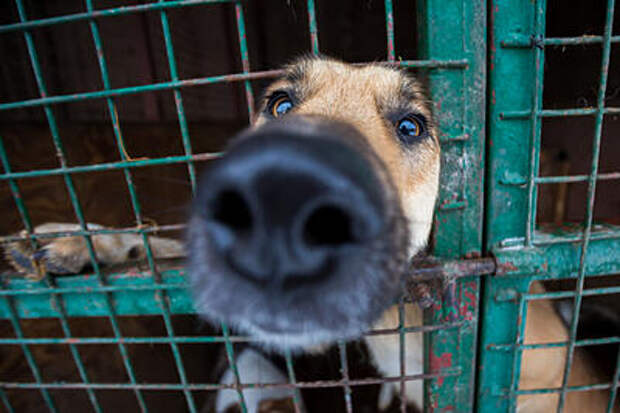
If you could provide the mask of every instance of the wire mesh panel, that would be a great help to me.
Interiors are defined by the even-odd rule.
[[[602,359],[602,346],[618,343],[617,333],[611,328],[595,339],[578,339],[578,329],[584,322],[584,300],[618,292],[618,277],[608,276],[604,288],[595,288],[595,276],[611,275],[620,271],[620,232],[614,222],[595,222],[595,205],[598,183],[620,179],[619,171],[600,172],[602,129],[620,109],[609,105],[608,83],[611,77],[610,62],[612,47],[620,41],[613,33],[615,1],[607,1],[596,23],[603,25],[600,36],[583,33],[573,37],[546,36],[547,2],[540,0],[526,5],[503,1],[493,1],[490,45],[489,168],[487,223],[487,246],[498,258],[499,275],[486,279],[484,297],[478,405],[482,411],[513,411],[527,400],[534,405],[545,398],[549,401],[548,410],[566,411],[578,405],[577,397],[603,397],[601,411],[614,411],[618,383],[617,352],[602,362],[616,366],[609,375],[588,374],[588,380],[574,380],[579,373],[583,350],[588,347]],[[569,62],[554,73],[544,60],[555,48],[563,53],[569,48],[598,49],[596,99],[591,107],[552,108],[559,103],[543,99],[547,85],[552,84],[554,75],[569,73],[578,62]],[[553,118],[572,119],[590,127],[587,134],[572,135],[576,145],[584,138],[591,150],[587,159],[588,173],[571,175],[568,168],[555,175],[542,174],[544,122]],[[537,217],[537,204],[549,184],[565,185],[583,182],[587,187],[579,201],[585,211],[581,224],[563,224],[562,215],[556,222],[562,226],[544,224]],[[540,306],[548,306],[550,315],[562,304],[566,310],[566,329],[562,326],[558,335],[551,339],[552,323],[546,319],[547,336],[532,337],[529,316],[534,317]],[[526,366],[535,353],[550,369],[560,365],[560,374],[547,382],[546,386],[528,387]],[[550,280],[562,279],[561,288],[550,286]],[[592,404],[587,411],[600,411]],[[562,4],[554,2],[554,7],[562,8]]]
[[[222,155],[214,151],[196,151],[197,139],[192,136],[187,114],[193,109],[186,98],[193,89],[231,83],[241,84],[247,119],[254,118],[254,81],[275,78],[283,72],[275,68],[252,72],[244,11],[252,5],[232,0],[180,0],[98,6],[94,1],[86,0],[78,10],[51,16],[33,17],[24,0],[15,0],[11,14],[17,18],[0,26],[0,36],[18,36],[27,50],[28,65],[18,69],[35,75],[36,97],[0,102],[0,113],[24,110],[42,110],[56,158],[55,166],[15,168],[4,138],[0,136],[1,183],[6,184],[25,231],[18,235],[3,237],[4,242],[26,241],[33,249],[50,238],[76,236],[85,241],[92,270],[84,274],[53,277],[46,273],[41,280],[29,280],[13,273],[2,277],[0,317],[7,320],[0,343],[5,348],[18,348],[17,362],[29,372],[17,381],[4,375],[0,385],[0,398],[5,411],[19,411],[20,392],[36,393],[49,411],[60,411],[59,406],[73,406],[64,398],[85,396],[88,407],[97,412],[110,408],[108,391],[131,396],[132,410],[159,411],[165,408],[154,394],[175,393],[189,412],[201,411],[204,398],[200,392],[223,390],[236,391],[242,411],[247,411],[243,389],[262,387],[294,388],[294,411],[303,411],[302,392],[332,388],[341,390],[337,411],[358,411],[366,387],[398,382],[402,393],[408,380],[426,382],[425,410],[469,411],[473,408],[475,352],[477,335],[479,275],[494,271],[490,261],[455,261],[465,256],[476,257],[482,252],[482,175],[484,131],[486,6],[483,2],[426,0],[417,3],[419,56],[399,56],[395,33],[395,4],[390,0],[383,2],[386,63],[427,74],[440,128],[444,165],[433,247],[438,260],[429,268],[411,272],[412,280],[434,282],[433,304],[426,314],[427,325],[409,325],[404,318],[404,301],[400,302],[399,321],[392,329],[367,333],[374,336],[396,335],[400,336],[400,376],[390,377],[359,373],[346,342],[336,343],[336,379],[301,380],[296,357],[284,354],[287,383],[243,383],[237,367],[238,345],[252,340],[235,334],[225,325],[208,334],[197,335],[187,331],[179,332],[178,315],[194,314],[182,263],[156,261],[148,238],[185,230],[183,221],[159,226],[144,213],[145,205],[138,191],[141,169],[182,165],[188,192],[195,193],[197,166]],[[237,72],[185,78],[178,64],[179,42],[174,41],[171,12],[227,4],[233,12],[234,54],[241,67]],[[107,20],[137,15],[157,16],[156,31],[161,34],[167,79],[118,87],[112,81],[112,68],[103,28]],[[44,48],[34,38],[44,31],[71,24],[85,24],[89,38],[75,39],[95,50],[98,87],[85,91],[62,90],[51,92],[41,58]],[[172,96],[181,152],[134,159],[128,149],[133,137],[118,115],[124,98],[164,92]],[[114,160],[77,164],[68,161],[71,147],[67,145],[57,119],[66,106],[92,101],[100,102],[112,130]],[[115,229],[90,226],[84,212],[85,201],[78,180],[100,173],[115,173],[126,189],[132,225]],[[78,230],[35,234],[28,201],[21,188],[30,181],[52,178],[64,186]],[[145,262],[135,268],[105,269],[97,261],[93,237],[104,234],[138,234],[142,238]],[[234,377],[232,384],[195,379],[193,363],[186,349],[192,345],[221,348]],[[137,362],[146,345],[165,347],[172,375],[160,380],[145,379]],[[58,346],[69,351],[66,363],[77,371],[68,378],[51,374],[41,367],[41,347]],[[404,361],[409,350],[404,345],[408,334],[423,336],[426,348],[425,371],[408,372]],[[302,4],[307,20],[307,34],[311,54],[320,54],[320,5],[311,0]],[[94,357],[89,346],[119,362],[121,369],[105,381],[92,367]],[[158,319],[159,334],[126,332],[125,325],[137,322],[135,316]],[[108,326],[106,334],[75,334],[75,317]],[[48,335],[30,324],[33,319],[57,320],[60,331]],[[394,409],[407,410],[404,396]]]

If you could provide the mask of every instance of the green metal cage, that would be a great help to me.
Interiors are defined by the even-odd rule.
[[[411,280],[424,280],[436,286],[423,326],[405,326],[402,315],[397,328],[367,334],[399,334],[401,341],[401,375],[396,377],[353,377],[351,355],[344,342],[337,343],[339,380],[299,381],[295,356],[285,355],[289,383],[267,385],[295,388],[295,411],[300,411],[303,390],[329,388],[342,390],[341,404],[333,410],[352,412],[359,408],[355,395],[369,386],[387,382],[404,383],[409,380],[425,381],[425,411],[514,411],[519,394],[554,392],[560,395],[558,411],[562,409],[567,392],[611,389],[608,412],[612,411],[620,378],[620,356],[611,382],[570,388],[567,381],[574,347],[619,342],[619,337],[577,341],[578,316],[572,319],[567,343],[523,344],[527,302],[538,299],[572,298],[574,313],[578,315],[583,296],[620,293],[620,286],[585,290],[583,281],[589,276],[620,273],[620,228],[610,225],[594,225],[593,208],[598,180],[620,180],[620,172],[600,173],[597,168],[604,116],[620,113],[620,109],[605,105],[611,46],[620,42],[620,36],[613,35],[614,0],[608,2],[603,36],[545,37],[545,0],[523,3],[514,1],[419,0],[415,8],[418,56],[396,56],[394,1],[384,0],[386,52],[383,58],[390,64],[426,73],[441,132],[442,176],[440,195],[436,211],[432,252],[436,258],[430,267],[412,268]],[[238,0],[171,0],[97,8],[92,0],[85,0],[82,11],[58,16],[30,19],[24,0],[15,0],[13,6],[18,20],[0,26],[0,36],[20,34],[30,58],[28,70],[34,74],[39,95],[31,99],[0,102],[0,113],[26,108],[43,109],[58,160],[57,167],[14,172],[2,135],[0,139],[1,183],[7,184],[29,239],[35,246],[39,238],[78,235],[86,239],[92,263],[92,273],[30,281],[11,274],[2,277],[0,317],[9,321],[12,331],[0,332],[0,346],[19,346],[32,377],[29,381],[0,378],[0,397],[4,411],[13,412],[17,391],[37,395],[49,411],[58,411],[59,390],[85,393],[91,411],[102,412],[102,391],[133,392],[137,411],[153,411],[158,406],[145,394],[155,392],[182,393],[187,411],[201,411],[195,394],[225,388],[237,390],[242,411],[247,411],[241,390],[264,385],[240,382],[235,361],[235,345],[250,338],[233,335],[225,324],[218,335],[179,334],[172,319],[177,315],[194,313],[182,267],[167,267],[154,260],[147,240],[150,234],[184,229],[184,224],[153,226],[143,215],[134,180],[136,168],[184,164],[192,192],[196,185],[196,164],[216,158],[220,153],[194,153],[183,94],[192,88],[231,82],[242,83],[249,119],[253,116],[254,96],[252,81],[277,77],[279,70],[252,71],[244,15],[248,3]],[[242,72],[194,78],[181,78],[177,66],[168,15],[172,9],[210,6],[215,3],[227,3],[234,9],[237,46]],[[113,87],[99,27],[101,20],[146,13],[159,15],[170,79],[157,83],[127,87]],[[86,92],[49,94],[33,35],[34,31],[70,23],[87,24],[92,39],[79,39],[95,48],[103,89]],[[145,159],[130,159],[125,149],[126,134],[119,119],[116,99],[157,91],[173,95],[184,154]],[[548,47],[603,46],[597,106],[575,109],[547,109],[542,106],[545,52]],[[60,106],[87,100],[104,100],[119,157],[115,162],[81,165],[70,165],[55,113]],[[595,118],[591,173],[583,175],[540,176],[541,121],[546,117],[587,116]],[[136,225],[120,229],[88,230],[74,177],[104,171],[120,171],[126,183]],[[51,176],[63,179],[80,232],[36,235],[19,183]],[[536,227],[537,192],[541,184],[583,182],[588,184],[585,225],[552,232]],[[566,346],[569,350],[562,387],[554,389],[519,389],[520,358],[522,351],[533,346],[540,348]],[[111,274],[98,266],[90,236],[103,233],[140,233],[147,253],[147,267]],[[192,381],[182,347],[189,344],[222,345],[237,382],[232,385]],[[128,347],[138,344],[168,346],[179,380],[175,382],[149,382],[139,379]],[[110,382],[93,379],[80,351],[85,345],[113,345],[120,353],[127,380]],[[32,349],[54,344],[68,349],[79,380],[46,379]],[[158,316],[166,329],[162,336],[133,336],[124,334],[121,325],[125,316]],[[410,375],[404,367],[404,335],[424,334],[425,372]],[[84,337],[73,334],[70,321],[74,317],[103,317],[110,321],[111,336]],[[59,320],[62,337],[32,337],[24,332],[24,321],[45,318]],[[532,280],[576,278],[575,291],[528,294]],[[315,0],[304,2],[311,53],[321,52]],[[5,236],[4,243],[23,238]],[[403,397],[398,409],[407,411]]]

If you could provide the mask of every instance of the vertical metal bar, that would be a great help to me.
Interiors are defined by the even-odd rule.
[[[37,384],[38,383],[43,383],[40,370],[28,345],[22,342],[20,346],[23,352],[31,372]],[[17,311],[15,310],[13,301],[6,297],[5,300],[12,326],[18,339],[23,340],[25,337],[18,318]],[[54,413],[58,411],[52,398],[47,389],[42,387],[40,390],[42,396],[48,409]],[[0,277],[0,284],[3,289],[7,289],[4,282]]]
[[[235,14],[242,65],[243,74],[250,72],[250,68],[249,57],[245,26],[245,22],[242,4],[236,1],[235,6]],[[248,115],[250,124],[254,121],[254,98],[251,84],[249,80],[245,80],[244,84],[248,109]]]
[[[616,366],[612,382],[608,404],[606,411],[606,413],[612,413],[617,395],[618,390],[618,386],[620,383],[620,345],[619,345],[616,358]]]
[[[230,339],[230,335],[228,327],[225,323],[221,323],[222,332],[225,339],[225,346],[226,354],[230,369],[233,373],[234,378],[235,386],[239,399],[242,413],[247,413],[247,407],[242,390],[240,386],[241,382],[237,366],[235,359],[233,346]]]
[[[183,386],[183,390],[190,412],[195,413],[197,410],[192,394],[188,386],[188,382],[182,358],[177,343],[171,340],[170,345],[177,370],[181,383]],[[158,289],[156,296],[159,300],[168,337],[174,337],[175,334],[171,318],[171,315],[169,307],[168,296],[164,291]],[[159,276],[156,276],[156,282],[161,283]]]
[[[403,299],[400,299],[398,306],[398,319],[399,341],[399,350],[400,382],[400,407],[401,413],[407,413],[406,392],[406,382],[403,378],[407,375],[406,368],[405,328],[404,303]]]
[[[14,410],[4,390],[5,389],[0,388],[0,398],[7,412],[8,413],[14,413]]]
[[[173,92],[181,134],[185,155],[191,155],[192,151],[191,142],[181,93],[179,89],[175,88]],[[171,79],[173,81],[179,81],[174,51],[169,24],[166,12],[162,10],[160,14],[161,21],[169,67]],[[195,194],[196,188],[196,176],[195,167],[192,160],[187,163],[192,193]],[[161,4],[166,0],[159,0]]]
[[[525,242],[527,246],[532,246],[536,222],[537,189],[535,178],[538,174],[539,168],[539,162],[541,131],[541,121],[538,115],[542,105],[544,74],[544,48],[542,46],[534,48],[535,58],[535,89],[533,99],[531,120],[532,134],[530,154],[530,162],[528,182],[528,204],[525,237]],[[534,35],[537,42],[542,42],[545,35],[545,22],[546,0],[537,0],[535,7],[535,22]]]
[[[301,404],[302,398],[299,389],[296,385],[297,384],[291,352],[286,350],[285,356],[285,360],[290,383],[295,386],[293,390],[294,394],[293,401],[294,405],[295,413],[302,413],[302,409]]]
[[[24,31],[24,36],[26,43],[31,64],[41,97],[47,96],[47,93],[40,66],[37,54],[32,37],[29,31]],[[45,105],[44,110],[56,151],[58,159],[62,169],[66,169],[67,165],[65,153],[62,141],[61,141],[54,115],[50,107]],[[87,230],[87,226],[84,217],[71,176],[64,172],[63,176],[69,195],[71,203],[79,223],[82,230]],[[84,236],[90,259],[100,285],[104,285],[104,280],[97,261],[91,237],[87,235]],[[106,304],[111,324],[116,337],[120,337],[120,329],[114,314],[112,305],[109,298],[109,294],[106,294]],[[133,384],[137,383],[124,345],[119,344],[120,350],[129,376]],[[24,23],[27,19],[22,0],[15,0],[17,6],[20,22]],[[147,411],[143,398],[139,390],[135,389],[136,396],[143,412]]]
[[[516,411],[517,403],[517,397],[515,393],[518,389],[519,383],[522,349],[521,347],[524,341],[527,310],[527,305],[528,301],[525,300],[522,295],[519,295],[518,325],[518,329],[512,356],[513,356],[511,373],[512,373],[510,388],[509,403],[509,411],[513,412]]]
[[[341,369],[341,374],[343,378],[344,386],[344,397],[346,409],[346,413],[351,413],[353,412],[351,392],[351,388],[349,384],[350,376],[349,378],[348,361],[347,354],[346,345],[343,340],[339,340],[338,343],[339,352]]]
[[[319,55],[318,28],[316,20],[315,4],[314,0],[307,0],[307,9],[309,26],[309,30],[311,45],[311,50],[314,55]]]
[[[32,224],[29,214],[25,205],[18,186],[14,178],[9,178],[8,183],[19,213],[21,220],[28,235],[31,235],[33,231]],[[8,157],[4,145],[2,136],[0,136],[0,160],[6,173],[10,173],[11,169]],[[36,243],[32,246],[36,248]]]
[[[386,21],[387,43],[387,55],[388,61],[395,61],[395,53],[394,32],[394,28],[393,7],[392,0],[385,0],[385,15]]]
[[[67,338],[71,338],[72,334],[68,323],[66,309],[63,300],[58,298],[58,294],[54,293],[51,296],[61,315],[60,320],[63,333]],[[79,373],[81,381],[88,386],[90,382],[87,375],[85,367],[78,350],[75,344],[69,343],[69,348]],[[95,412],[99,413],[102,411],[95,394],[94,389],[87,387],[86,390],[87,394]],[[51,288],[57,287],[56,285],[48,274],[46,276],[46,284]]]
[[[601,63],[601,69],[598,94],[594,136],[593,142],[591,167],[588,184],[586,212],[586,219],[581,252],[577,285],[569,334],[569,340],[560,396],[557,411],[562,412],[566,397],[569,375],[573,360],[576,337],[584,284],[588,249],[592,228],[598,169],[603,121],[609,68],[615,0],[608,0],[604,34],[604,38]]]

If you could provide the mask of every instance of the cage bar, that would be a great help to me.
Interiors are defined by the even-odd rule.
[[[618,348],[618,353],[616,357],[616,365],[613,377],[612,385],[609,397],[609,402],[607,408],[606,413],[611,413],[613,410],[617,396],[618,387],[620,386],[620,345]]]
[[[0,387],[7,389],[82,389],[88,387],[103,390],[120,390],[135,389],[152,391],[179,390],[186,388],[192,391],[210,391],[224,389],[237,389],[272,388],[290,388],[294,386],[289,383],[245,383],[228,385],[222,384],[200,383],[191,383],[185,386],[179,383],[139,383],[135,385],[128,383],[92,383],[86,384],[79,382],[0,382]],[[408,375],[404,377],[398,376],[389,376],[377,378],[352,379],[347,383],[351,386],[359,387],[387,383],[394,383],[399,382],[403,379],[407,381],[454,377],[462,374],[461,369],[457,367],[442,369],[435,373]],[[298,382],[294,385],[299,388],[313,389],[320,388],[344,388],[345,382],[341,380],[326,380],[306,382]]]
[[[517,405],[517,398],[513,396],[519,388],[519,382],[522,353],[521,351],[523,346],[525,335],[525,329],[527,313],[527,301],[522,298],[519,301],[519,314],[520,314],[517,334],[516,336],[514,345],[512,349],[512,362],[510,390],[509,409],[511,412],[516,411]]]
[[[237,28],[239,47],[241,58],[243,74],[247,76],[250,72],[250,67],[248,49],[246,38],[245,22],[242,4],[236,1],[235,6],[235,13]],[[250,124],[254,119],[254,99],[252,87],[248,78],[243,81],[246,95],[246,100],[248,113],[248,117]]]
[[[526,246],[532,246],[532,240],[534,236],[536,221],[537,188],[534,180],[539,171],[539,161],[541,134],[541,125],[539,117],[532,115],[530,122],[531,126],[530,159],[528,185],[528,200],[526,224],[525,239]],[[534,74],[535,81],[534,88],[535,92],[533,96],[532,111],[534,114],[538,112],[542,106],[544,69],[544,49],[536,48],[534,50],[535,67]],[[545,35],[545,22],[546,0],[536,0],[535,5],[534,17],[535,15],[534,31],[533,35],[535,39],[542,39]]]
[[[384,4],[385,10],[386,27],[387,39],[387,58],[390,62],[395,60],[395,54],[394,31],[394,21],[392,0],[385,0]]]
[[[533,112],[539,117],[575,117],[596,115],[600,110],[596,108],[574,108],[572,109],[543,109],[536,112],[528,111],[513,111],[501,112],[499,115],[501,120],[523,119],[527,119],[531,117]],[[602,109],[603,114],[620,114],[620,108],[612,107],[606,107]]]
[[[0,111],[5,110],[36,106],[51,105],[88,99],[92,99],[112,97],[179,88],[226,82],[231,82],[262,79],[269,78],[274,78],[284,73],[282,70],[268,70],[255,72],[224,75],[165,82],[154,83],[147,85],[126,87],[92,92],[88,92],[37,98],[15,102],[4,103],[0,104]],[[463,59],[448,59],[446,60],[433,59],[429,60],[404,60],[396,63],[399,67],[410,68],[451,69],[462,69],[468,65],[468,61]]]
[[[2,401],[4,407],[8,413],[14,413],[14,410],[4,390],[5,389],[0,388],[0,398]]]
[[[17,31],[24,31],[36,28],[61,24],[104,17],[112,17],[144,12],[171,9],[189,6],[193,6],[205,4],[230,3],[236,0],[167,0],[164,2],[122,6],[122,7],[95,10],[89,12],[77,13],[55,17],[24,21],[17,23],[4,25],[0,26],[0,33],[5,33]]]
[[[192,147],[181,93],[179,89],[175,88],[173,92],[181,136],[185,155],[189,157],[192,155]],[[170,72],[171,81],[178,81],[179,79],[174,51],[167,13],[163,9],[160,13],[160,17],[168,61],[168,65]],[[195,167],[192,161],[188,161],[187,165],[192,194],[195,195],[196,187],[196,176]],[[165,0],[160,0],[160,3],[165,3]]]
[[[229,365],[229,367],[233,373],[234,379],[234,383],[233,385],[237,392],[242,413],[247,413],[247,407],[244,396],[242,390],[242,385],[239,374],[237,366],[235,359],[233,346],[231,341],[228,327],[225,323],[221,323],[222,334],[225,340],[224,342],[225,344],[226,355]],[[186,384],[183,388],[187,388]]]
[[[295,373],[293,359],[290,351],[286,351],[284,356],[287,370],[287,374],[289,378],[289,382],[293,385],[293,401],[295,413],[303,413],[301,406],[302,397],[298,387]]]
[[[521,35],[515,35],[502,41],[500,45],[504,48],[529,48],[551,46],[557,47],[560,46],[580,46],[596,44],[602,44],[604,41],[604,37],[595,35],[586,35],[571,37],[562,37],[538,39]],[[616,43],[620,42],[620,36],[611,36],[611,43]]]
[[[351,395],[351,388],[349,384],[350,379],[349,374],[347,352],[346,345],[343,340],[338,340],[338,347],[340,359],[340,368],[343,382],[344,386],[343,390],[346,412],[351,413],[353,412],[353,407]]]
[[[309,29],[310,40],[311,46],[311,50],[312,54],[317,55],[319,54],[318,29],[316,18],[315,5],[315,0],[307,0],[308,25]]]

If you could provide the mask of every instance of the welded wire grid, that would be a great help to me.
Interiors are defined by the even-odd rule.
[[[605,115],[620,114],[620,107],[605,107],[605,102],[612,44],[620,44],[620,35],[612,36],[615,6],[615,0],[607,0],[604,31],[602,36],[588,36],[553,38],[545,37],[546,0],[537,0],[535,7],[534,35],[530,39],[520,38],[511,39],[501,42],[504,48],[534,48],[535,89],[531,111],[513,111],[502,113],[503,120],[529,119],[532,124],[529,175],[527,179],[528,203],[524,243],[525,247],[542,246],[557,243],[581,242],[581,246],[575,291],[548,292],[540,294],[520,294],[519,299],[519,324],[514,345],[491,345],[492,349],[513,351],[512,375],[509,393],[513,409],[516,408],[516,398],[523,395],[559,393],[557,411],[561,412],[565,405],[567,392],[610,390],[607,412],[612,412],[616,400],[620,377],[620,349],[617,356],[616,367],[611,382],[569,387],[568,381],[576,347],[620,343],[620,337],[577,340],[577,326],[583,297],[599,295],[620,293],[620,286],[601,288],[584,289],[584,283],[587,276],[588,247],[591,240],[602,238],[620,238],[620,232],[616,229],[593,233],[594,206],[597,180],[620,180],[620,171],[598,174],[602,130]],[[602,45],[602,55],[596,107],[554,110],[542,108],[545,49],[549,47],[591,47]],[[593,116],[595,120],[593,135],[590,171],[589,175],[555,176],[539,176],[539,157],[541,145],[541,119],[547,117],[572,117],[577,116]],[[541,184],[587,182],[586,214],[582,230],[568,236],[551,237],[536,233],[537,186]],[[533,300],[571,298],[573,302],[568,341],[542,344],[524,344],[527,304]],[[566,347],[567,351],[561,387],[545,389],[519,389],[519,376],[522,351],[529,349],[540,349]]]
[[[16,337],[0,339],[0,345],[20,345],[33,378],[33,382],[0,382],[0,399],[8,412],[15,411],[6,393],[7,389],[38,389],[50,412],[58,411],[50,391],[54,389],[84,389],[94,411],[102,412],[96,389],[132,390],[142,412],[149,411],[143,392],[147,390],[174,390],[183,392],[189,412],[199,411],[192,394],[196,390],[236,389],[242,411],[248,410],[241,389],[257,387],[295,387],[294,405],[297,412],[302,412],[300,388],[342,387],[347,412],[353,412],[352,387],[398,381],[403,394],[406,380],[421,380],[459,375],[459,368],[448,368],[424,374],[405,375],[405,335],[460,327],[459,321],[440,325],[405,327],[403,317],[403,304],[401,300],[398,328],[371,332],[376,335],[396,334],[400,336],[400,377],[350,379],[346,347],[342,341],[338,343],[342,379],[317,382],[297,382],[291,353],[285,355],[289,383],[273,384],[241,383],[233,349],[233,342],[249,341],[247,337],[231,336],[227,325],[222,325],[222,336],[185,337],[175,335],[171,314],[191,308],[191,304],[181,299],[170,300],[170,296],[188,287],[181,275],[159,270],[148,241],[148,235],[154,231],[163,232],[183,229],[185,225],[171,225],[154,228],[148,226],[142,214],[132,175],[133,168],[186,163],[192,192],[196,189],[195,162],[209,160],[221,155],[216,153],[193,154],[181,88],[225,82],[243,82],[249,119],[253,118],[254,96],[250,80],[275,77],[280,74],[279,70],[252,72],[250,67],[242,2],[235,0],[173,0],[96,10],[92,0],[84,0],[84,12],[29,21],[23,0],[14,0],[20,21],[0,26],[0,33],[21,32],[24,38],[39,93],[39,98],[20,101],[0,103],[0,111],[39,106],[44,112],[58,157],[58,168],[13,172],[3,141],[0,136],[0,158],[4,171],[0,178],[8,183],[29,241],[35,249],[39,238],[80,235],[85,239],[95,278],[73,283],[71,277],[53,278],[47,275],[41,285],[18,279],[4,280],[0,294]],[[167,13],[170,9],[210,4],[231,2],[234,7],[242,72],[201,78],[181,79],[178,73]],[[159,13],[170,75],[169,81],[139,86],[114,88],[110,84],[107,62],[97,22],[102,18],[146,12]],[[83,20],[88,23],[97,57],[103,88],[97,91],[49,96],[31,32],[36,29]],[[122,96],[163,90],[173,91],[184,154],[152,159],[130,159],[126,153],[115,98]],[[105,99],[119,155],[119,161],[91,165],[69,166],[54,112],[54,105],[79,101],[88,99]],[[128,189],[136,225],[130,228],[93,230],[88,228],[72,177],[77,174],[121,169]],[[36,234],[16,180],[52,176],[61,176],[67,189],[75,216],[82,230],[65,233]],[[97,261],[92,241],[92,234],[133,233],[142,236],[151,280],[145,283],[125,284],[104,275]],[[132,291],[153,291],[166,331],[166,337],[127,337],[122,335],[117,315],[118,299],[113,301],[111,294]],[[235,378],[233,385],[188,382],[179,346],[188,343],[224,343],[228,361]],[[142,383],[138,381],[126,345],[145,343],[170,345],[180,383]],[[90,381],[77,346],[88,344],[112,344],[118,346],[128,378],[127,383],[96,383]],[[19,322],[24,313],[15,300],[19,296],[50,296],[48,312],[60,321],[64,338],[26,338]],[[80,382],[45,382],[30,346],[42,344],[62,344],[68,346],[80,377]],[[100,312],[85,315],[105,315],[110,321],[114,337],[73,337],[68,321],[69,316],[79,313],[76,294],[99,292],[96,300]],[[387,61],[408,68],[465,69],[467,60],[395,60],[393,5],[391,0],[385,0],[387,43]],[[314,1],[306,0],[311,52],[319,54],[318,29]],[[606,110],[601,99],[596,112],[599,138],[601,119]],[[603,39],[608,57],[611,38],[609,28]],[[596,174],[595,168],[589,180],[593,192]],[[401,397],[401,412],[406,410],[405,397]],[[14,241],[22,238],[6,236],[5,241]],[[586,247],[590,229],[589,223],[584,243]],[[573,336],[570,346],[580,345]],[[65,298],[65,294],[72,294],[71,300]],[[604,93],[605,81],[600,85]]]

